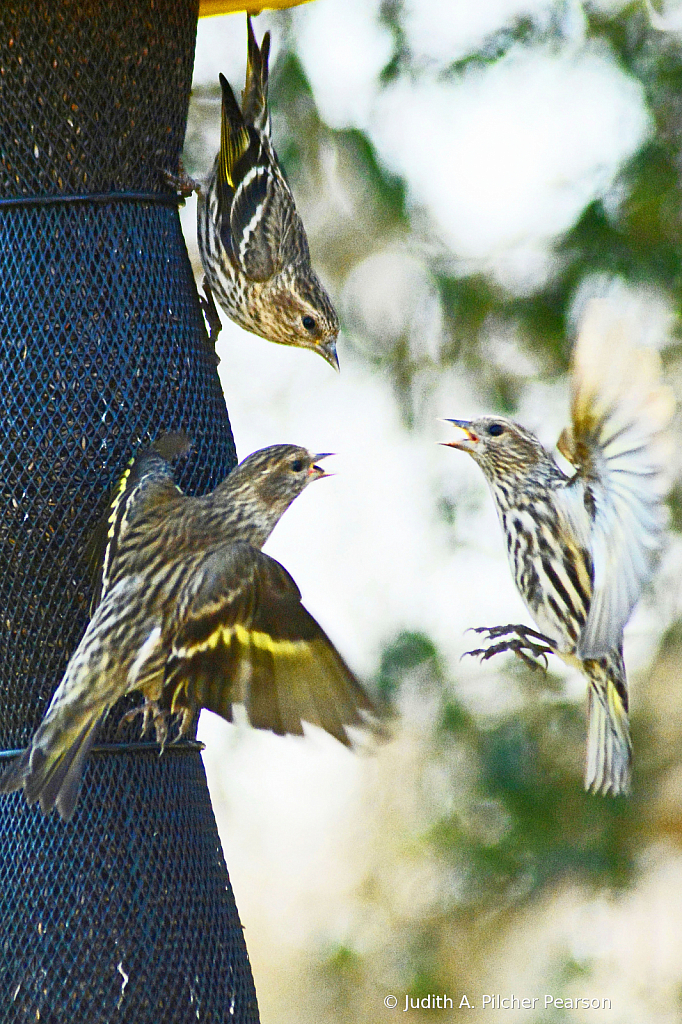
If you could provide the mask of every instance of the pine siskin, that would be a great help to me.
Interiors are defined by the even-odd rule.
[[[265,34],[259,50],[248,15],[248,59],[241,111],[228,81],[220,75],[222,92],[221,147],[206,188],[199,191],[198,214],[198,239],[209,303],[212,291],[227,315],[245,329],[276,343],[312,349],[338,370],[336,350],[339,322],[331,301],[312,268],[305,230],[271,141],[271,128],[267,100],[270,33]]]
[[[563,432],[557,446],[576,471],[568,477],[532,433],[508,419],[487,416],[471,421],[451,420],[466,436],[448,445],[468,452],[483,470],[491,490],[506,540],[509,562],[518,589],[541,632],[518,625],[477,630],[496,643],[472,653],[486,658],[505,650],[513,650],[525,659],[554,652],[568,664],[579,668],[588,680],[588,734],[584,788],[596,793],[617,795],[629,791],[631,758],[626,677],[622,654],[624,628],[643,587],[654,571],[664,523],[662,504],[668,447],[666,431],[674,406],[671,390],[660,383],[660,362],[655,352],[632,345],[626,322],[616,319],[608,300],[592,300],[587,310],[572,358],[572,426]]]
[[[260,550],[285,510],[310,482],[328,475],[314,463],[325,457],[292,445],[276,445],[251,454],[209,496],[187,497],[176,487],[167,458],[187,447],[181,435],[170,435],[132,460],[115,493],[105,524],[106,533],[96,610],[31,743],[0,780],[0,793],[24,789],[29,805],[38,800],[45,814],[55,805],[64,820],[70,819],[78,798],[84,761],[105,712],[124,695],[138,689],[145,696],[145,725],[153,718],[159,742],[164,744],[169,716],[180,715],[180,735],[186,733],[201,706],[231,721],[233,703],[243,703],[253,726],[278,732],[303,735],[302,720],[318,725],[349,746],[345,726],[367,724],[362,714],[373,712],[371,701],[321,628],[301,604],[298,587],[283,567]]]

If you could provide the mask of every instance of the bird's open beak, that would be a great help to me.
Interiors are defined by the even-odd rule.
[[[475,447],[479,440],[478,436],[472,431],[470,421],[454,419],[446,419],[442,421],[450,423],[457,427],[464,432],[464,436],[458,440],[449,442],[439,442],[443,445],[472,453]]]
[[[324,477],[328,477],[335,474],[327,472],[318,466],[316,463],[334,454],[335,453],[320,453],[312,456],[312,464],[308,472],[311,479],[320,479]]]
[[[320,355],[338,372],[339,370],[339,363],[336,348],[336,338],[333,338],[319,346]]]

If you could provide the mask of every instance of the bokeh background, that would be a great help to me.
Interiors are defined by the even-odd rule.
[[[494,510],[481,473],[465,455],[437,446],[450,432],[438,419],[498,411],[522,420],[552,448],[568,416],[567,363],[581,309],[591,294],[613,294],[647,343],[660,349],[670,384],[682,393],[679,322],[681,271],[682,16],[674,8],[605,0],[318,0],[295,10],[262,15],[254,22],[257,35],[273,31],[271,91],[274,137],[308,232],[314,263],[341,313],[340,376],[309,353],[272,346],[226,322],[219,339],[220,373],[240,457],[261,446],[286,440],[336,454],[333,478],[307,490],[282,520],[266,549],[294,574],[308,606],[370,689],[391,703],[398,716],[391,742],[353,753],[313,728],[305,739],[280,738],[203,715],[200,728],[214,806],[251,957],[264,1024],[387,1022],[404,1012],[405,998],[448,994],[455,1009],[411,1010],[410,1020],[604,1021],[633,1024],[682,1020],[682,489],[672,486],[669,531],[661,566],[625,631],[636,761],[631,799],[599,799],[582,793],[585,698],[583,680],[554,663],[545,677],[509,656],[484,665],[460,656],[477,641],[468,626],[529,620],[511,581]],[[241,90],[245,65],[245,18],[232,15],[201,20],[184,165],[192,175],[207,176],[219,143],[219,70]],[[482,994],[539,998],[535,1010],[483,1009]],[[612,1009],[543,1007],[544,997],[609,999]],[[189,201],[182,222],[199,281],[194,201]],[[476,1009],[458,1009],[463,994]]]

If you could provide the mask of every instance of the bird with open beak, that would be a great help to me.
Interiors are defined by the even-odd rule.
[[[445,445],[468,453],[483,470],[495,503],[515,583],[539,630],[514,625],[480,629],[491,645],[473,652],[484,659],[510,649],[526,659],[553,653],[581,671],[588,680],[588,731],[585,784],[589,791],[613,795],[629,791],[631,762],[627,680],[623,660],[623,629],[644,586],[653,575],[665,522],[663,503],[670,444],[667,428],[675,406],[670,389],[662,384],[659,355],[632,342],[629,326],[607,300],[593,300],[588,306],[573,354],[571,373],[571,421],[556,446],[574,469],[567,475],[531,431],[503,416],[483,416],[472,420],[450,419],[460,435]]]
[[[124,695],[139,690],[145,698],[144,726],[153,720],[159,744],[165,744],[170,716],[179,716],[179,735],[186,734],[202,706],[231,721],[233,704],[242,703],[254,727],[301,735],[303,720],[321,727],[345,745],[351,744],[345,727],[364,725],[373,710],[372,702],[328,637],[302,604],[299,589],[287,570],[260,549],[287,508],[310,483],[329,475],[317,463],[326,457],[291,444],[278,444],[251,454],[212,493],[199,497],[185,496],[175,484],[169,459],[184,454],[188,445],[183,435],[167,435],[132,459],[115,491],[95,549],[98,581],[91,620],[27,749],[10,766],[0,780],[0,793],[23,789],[29,804],[39,801],[44,813],[56,806],[62,818],[69,820],[77,803],[85,758],[105,712]]]

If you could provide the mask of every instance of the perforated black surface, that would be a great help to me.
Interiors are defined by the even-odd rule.
[[[130,1021],[179,1024],[259,1020],[245,946],[212,817],[201,759],[194,754],[91,756],[86,769],[84,795],[69,827],[54,817],[39,820],[17,794],[0,802],[0,831],[3,847],[0,876],[4,904],[0,950],[1,1020],[62,1024]],[[4,916],[12,891],[14,913]]]
[[[0,398],[4,426],[0,460],[0,747],[23,747],[39,721],[86,624],[89,593],[82,553],[114,482],[138,442],[168,429],[185,428],[195,446],[178,468],[178,481],[189,492],[213,488],[236,462],[230,428],[175,208],[140,201],[16,207],[0,204]],[[20,794],[0,798],[0,1020],[67,1022],[256,1022],[258,1015],[250,969],[198,753],[95,754],[89,761],[77,814],[69,824],[27,808]],[[162,171],[175,170],[185,128],[197,14],[195,0],[27,0],[21,3],[0,3],[0,198],[116,191],[167,193]],[[101,738],[113,741],[121,710],[113,709]]]
[[[81,553],[136,442],[168,428],[185,427],[196,447],[179,472],[179,484],[194,492],[212,488],[227,472],[235,459],[224,401],[204,332],[176,211],[160,206],[120,203],[94,209],[86,205],[0,210],[0,296],[2,347],[0,386],[6,440],[1,481],[4,509],[0,524],[0,553],[3,569],[0,592],[5,613],[0,628],[0,743],[6,747],[23,746],[34,730],[87,621],[87,590]]]
[[[3,196],[118,191],[167,192],[162,171],[176,168],[185,133],[186,111],[193,65],[198,0],[1,0],[0,79],[3,97],[0,106],[0,190]]]

